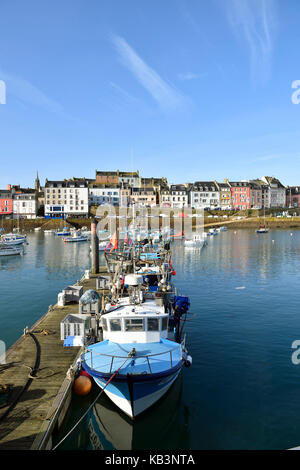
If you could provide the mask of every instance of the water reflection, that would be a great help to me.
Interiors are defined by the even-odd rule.
[[[188,448],[190,444],[189,433],[189,413],[182,403],[183,378],[181,373],[176,381],[164,397],[155,404],[148,412],[143,414],[132,421],[124,414],[103,394],[87,416],[85,422],[61,448],[65,449],[74,448],[94,450],[133,450],[166,449],[172,448],[176,442],[176,448],[181,449]],[[64,426],[64,433],[71,427],[70,416]]]
[[[199,272],[213,272],[217,269],[221,272],[236,272],[245,279],[254,270],[261,279],[274,278],[285,270],[288,263],[289,265],[289,270],[294,269],[298,271],[298,266],[300,251],[300,231],[293,232],[293,236],[291,236],[289,231],[272,230],[266,234],[257,234],[251,230],[230,230],[208,238],[208,245],[201,250],[191,247],[187,248],[181,243],[177,241],[173,244],[172,249],[174,254],[177,258],[177,266],[188,272],[195,269]]]

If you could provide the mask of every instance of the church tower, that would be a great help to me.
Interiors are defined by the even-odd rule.
[[[38,174],[38,170],[37,172],[35,182],[35,190],[36,192],[40,192],[41,188]]]

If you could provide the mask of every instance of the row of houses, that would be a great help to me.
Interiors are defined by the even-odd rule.
[[[300,187],[285,187],[277,178],[265,176],[255,180],[234,182],[225,179],[222,183],[215,181],[198,181],[194,183],[178,184],[168,184],[167,178],[144,178],[140,176],[138,171],[130,172],[115,171],[96,171],[95,179],[77,178],[51,181],[46,178],[45,185],[41,187],[38,175],[36,176],[34,189],[8,185],[7,190],[0,190],[0,215],[18,217],[35,218],[39,214],[49,218],[88,217],[92,205],[98,206],[107,204],[127,207],[134,203],[138,206],[149,207],[159,206],[173,208],[191,207],[197,209],[243,210],[248,209],[300,207]]]
[[[265,176],[260,179],[249,181],[232,182],[226,179],[221,183],[214,181],[199,181],[192,184],[182,185],[171,185],[169,189],[165,189],[162,194],[162,205],[168,205],[171,207],[180,207],[189,206],[196,209],[204,209],[239,210],[269,208],[282,208],[286,207],[286,196],[287,190],[277,178]]]
[[[44,203],[44,193],[40,185],[38,173],[35,182],[35,188],[23,188],[18,185],[13,185],[8,184],[6,189],[0,189],[0,216],[9,216],[34,219],[40,214],[43,215]]]

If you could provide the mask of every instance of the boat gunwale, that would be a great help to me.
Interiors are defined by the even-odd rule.
[[[159,372],[149,372],[137,374],[131,373],[121,374],[120,372],[115,376],[114,381],[119,382],[126,382],[129,375],[132,382],[146,382],[151,381],[172,375],[184,365],[184,359],[181,359],[176,365],[169,369]],[[94,369],[87,365],[86,361],[82,361],[82,365],[83,369],[93,377],[100,379],[108,380],[115,374],[115,370],[110,373],[103,373]],[[128,359],[134,359],[129,357]]]

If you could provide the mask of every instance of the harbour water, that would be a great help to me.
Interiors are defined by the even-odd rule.
[[[39,232],[32,232],[27,235],[28,245],[25,245],[25,256],[18,256],[0,257],[0,340],[5,342],[8,349],[23,333],[23,329],[27,326],[32,326],[48,309],[49,305],[54,305],[57,301],[57,295],[64,287],[75,282],[82,277],[84,271],[90,267],[89,248],[89,243],[79,243],[65,244],[61,238],[51,234],[46,234]]]
[[[180,240],[174,243],[172,261],[177,273],[175,280],[179,293],[190,296],[192,315],[186,327],[188,349],[193,358],[193,365],[185,370],[166,396],[132,424],[110,401],[104,394],[82,423],[62,445],[62,449],[240,449],[286,449],[300,444],[300,366],[292,363],[292,342],[300,338],[300,231],[274,230],[258,236],[253,230],[229,230],[209,239],[208,245],[202,249],[185,248]],[[19,337],[26,325],[31,325],[56,301],[58,292],[69,283],[75,282],[89,266],[89,243],[66,245],[54,236],[34,233],[29,235],[26,256],[0,260],[1,311],[0,318],[0,338],[9,345]],[[75,397],[57,441],[61,439],[92,402],[99,390],[96,386],[88,397]]]

